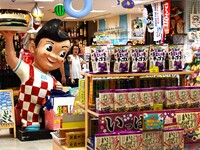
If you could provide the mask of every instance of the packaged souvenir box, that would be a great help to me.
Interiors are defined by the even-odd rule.
[[[163,146],[162,137],[162,133],[163,135],[162,131],[143,131],[142,136],[142,150],[162,150]]]
[[[142,132],[140,131],[129,131],[125,132],[126,131],[118,133],[120,134],[119,137],[119,142],[120,150],[142,150]]]
[[[163,150],[175,150],[173,149],[182,150],[184,149],[184,138],[183,133],[184,135],[184,130],[182,129],[164,129],[163,132]]]
[[[98,99],[99,101],[98,106],[100,107],[96,108],[98,110],[96,111],[105,112],[113,112],[114,108],[114,94],[113,90],[100,90],[99,93],[99,99]]]
[[[95,150],[119,150],[119,137],[117,133],[113,133],[107,134],[109,133],[105,134],[106,133],[102,134],[95,134]]]
[[[123,112],[127,111],[128,105],[127,101],[128,99],[128,91],[125,89],[117,89],[115,90],[114,91],[114,111],[119,112]]]

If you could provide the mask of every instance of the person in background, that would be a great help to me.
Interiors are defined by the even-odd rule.
[[[67,56],[66,56],[64,64],[59,68],[61,75],[61,83],[65,86],[71,86],[70,82],[71,84],[70,77],[70,69],[68,60],[68,56],[70,54],[67,54]]]
[[[132,41],[127,41],[126,45],[128,46],[132,46],[133,45]]]
[[[80,50],[79,46],[77,45],[73,45],[70,49],[70,55],[68,56],[68,60],[70,68],[70,73],[71,87],[78,87],[78,83],[80,78],[83,78],[82,74],[81,76],[82,65],[87,63],[79,56]]]

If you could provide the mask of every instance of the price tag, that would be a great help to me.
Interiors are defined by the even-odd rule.
[[[152,66],[150,69],[151,74],[152,73],[159,72],[159,67],[157,66]]]

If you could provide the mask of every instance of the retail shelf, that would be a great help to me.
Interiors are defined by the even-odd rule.
[[[170,71],[166,71],[164,72],[156,72],[150,73],[152,72],[137,73],[139,72],[135,73],[101,73],[103,74],[95,73],[89,73],[91,72],[86,73],[82,72],[82,76],[83,75],[90,77],[98,78],[99,76],[99,78],[102,77],[128,77],[133,76],[131,77],[138,76],[152,76],[167,75],[183,75],[195,73],[192,71],[176,71],[174,72]]]
[[[76,101],[76,104],[80,107],[84,109],[85,109],[85,104],[80,103],[82,102]]]

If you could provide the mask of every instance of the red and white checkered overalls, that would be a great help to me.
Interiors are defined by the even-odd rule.
[[[20,87],[19,100],[19,105],[21,109],[21,115],[20,113],[22,124],[22,126],[25,127],[32,125],[39,125],[40,127],[40,123],[42,122],[42,119],[40,115],[40,110],[46,96],[50,94],[50,90],[54,88],[55,86],[56,80],[52,76],[48,76],[44,74],[39,73],[41,72],[37,69],[35,69],[32,65],[28,65],[30,66],[30,76],[28,80],[24,83],[22,83]],[[42,75],[41,76],[40,76],[33,75],[37,73]]]

